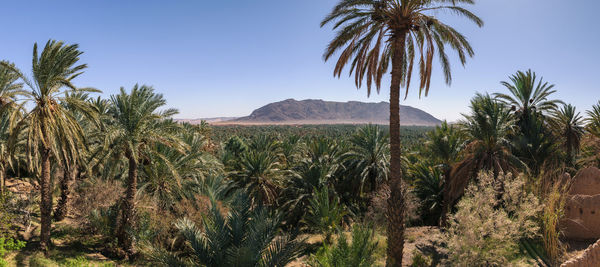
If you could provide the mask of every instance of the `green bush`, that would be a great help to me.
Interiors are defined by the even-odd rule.
[[[339,225],[346,214],[344,207],[339,202],[339,198],[334,194],[330,194],[329,189],[326,187],[320,189],[315,192],[314,198],[309,201],[310,202],[307,217],[306,215],[305,222],[309,228],[314,231],[325,235],[325,242],[329,244],[332,235],[336,229],[337,225]]]
[[[372,266],[375,261],[373,255],[378,243],[373,241],[374,230],[371,226],[355,225],[352,230],[351,243],[349,244],[345,234],[339,230],[339,236],[336,244],[330,245],[326,243],[319,250],[311,259],[309,265],[315,267],[343,267],[347,266],[362,267]]]
[[[411,267],[427,267],[432,265],[432,261],[431,257],[425,256],[419,252],[417,251],[415,251],[413,255]]]
[[[18,240],[14,240],[13,238],[0,237],[0,257],[4,257],[8,252],[23,249],[21,248],[25,247],[26,242]]]

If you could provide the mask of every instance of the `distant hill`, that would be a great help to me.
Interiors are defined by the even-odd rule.
[[[229,121],[239,118],[237,117],[214,117],[213,118],[209,118],[189,119],[176,119],[176,121],[181,122],[186,122],[192,124],[199,124],[203,121],[205,121],[209,123],[215,123],[220,122]]]
[[[367,123],[382,124],[388,124],[389,120],[389,103],[385,102],[375,103],[367,103],[354,101],[346,102],[337,102],[318,100],[305,100],[299,101],[292,99],[288,99],[283,101],[272,103],[255,110],[248,116],[226,121],[219,122],[216,124],[363,124]],[[428,126],[437,125],[442,122],[429,114],[419,109],[408,106],[401,106],[400,111],[402,125],[409,125]]]

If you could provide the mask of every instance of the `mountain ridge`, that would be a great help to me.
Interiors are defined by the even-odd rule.
[[[379,124],[389,124],[389,103],[384,101],[380,102],[368,102],[352,101],[344,102],[326,101],[319,99],[308,99],[304,100],[286,99],[286,100],[270,103],[255,110],[248,116],[220,122],[226,124],[338,124],[364,124],[368,123]],[[425,111],[413,107],[401,105],[400,109],[402,125],[431,126],[440,124],[442,122]]]

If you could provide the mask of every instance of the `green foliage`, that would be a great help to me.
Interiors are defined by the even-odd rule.
[[[260,206],[254,209],[251,208],[251,202],[245,194],[238,194],[225,214],[218,208],[218,204],[213,200],[211,209],[199,227],[193,222],[185,218],[177,222],[177,227],[186,241],[187,249],[192,254],[165,251],[160,249],[154,249],[152,256],[154,262],[170,266],[184,266],[190,263],[195,266],[284,266],[296,258],[302,249],[301,245],[296,239],[295,235],[279,235],[280,218]]]
[[[8,252],[19,250],[25,247],[26,243],[25,241],[16,240],[12,238],[2,237],[0,237],[0,257],[4,257]]]
[[[426,164],[414,164],[411,168],[408,175],[414,179],[414,193],[421,201],[421,206],[422,210],[421,214],[421,218],[425,224],[432,225],[437,225],[441,212],[443,197],[443,190],[444,184],[443,175],[439,168],[431,166],[427,166]]]
[[[88,220],[93,230],[107,238],[112,239],[116,239],[116,233],[119,216],[119,204],[115,204],[107,208],[101,208],[92,210],[88,216]]]
[[[328,187],[323,187],[315,192],[314,198],[309,201],[310,202],[308,212],[305,218],[305,222],[309,229],[315,232],[320,233],[325,235],[325,241],[330,242],[332,235],[346,214],[347,213],[344,207],[339,202],[339,198],[334,194],[330,194]]]
[[[242,155],[239,164],[239,169],[235,172],[234,184],[239,188],[243,188],[249,195],[254,205],[261,204],[274,204],[280,191],[281,170],[279,168],[279,163],[276,156],[270,150],[250,150]]]
[[[385,132],[376,125],[369,125],[358,129],[356,133],[349,138],[349,142],[351,146],[349,151],[343,155],[348,170],[356,173],[348,177],[355,177],[360,180],[356,182],[349,181],[352,185],[359,185],[360,192],[354,192],[359,194],[365,192],[374,192],[379,185],[387,181],[389,170],[389,138]],[[366,184],[367,190],[364,189]]]
[[[312,256],[309,262],[310,266],[317,267],[347,267],[345,266],[362,267],[373,266],[375,260],[373,256],[374,252],[377,247],[377,243],[373,241],[374,230],[371,226],[357,225],[352,226],[351,243],[349,243],[345,234],[341,231],[339,231],[337,240],[334,245],[325,243],[316,254]]]
[[[430,257],[426,256],[425,256],[417,250],[416,249],[413,255],[412,262],[413,263],[409,266],[412,267],[426,267],[431,266],[433,260]]]

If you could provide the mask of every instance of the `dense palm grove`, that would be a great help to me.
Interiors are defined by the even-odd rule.
[[[385,228],[390,162],[389,128],[372,125],[360,126],[240,126],[212,127],[207,124],[193,125],[173,121],[176,110],[165,108],[166,100],[150,86],[138,85],[105,99],[94,96],[96,89],[76,87],[76,79],[87,66],[78,63],[78,46],[50,40],[40,53],[35,45],[32,73],[28,76],[6,61],[0,67],[1,132],[2,222],[2,254],[23,247],[23,227],[35,232],[26,242],[50,256],[54,253],[52,238],[53,225],[66,220],[101,244],[103,254],[115,259],[129,258],[133,264],[146,264],[220,266],[282,266],[295,260],[316,266],[369,266],[377,263],[385,244],[375,241],[375,234]],[[573,173],[583,166],[598,166],[598,141],[600,137],[600,103],[583,117],[573,106],[552,98],[555,89],[531,70],[510,75],[497,94],[476,94],[463,120],[455,124],[443,123],[436,128],[403,127],[402,169],[406,226],[438,225],[447,230],[448,246],[459,253],[469,224],[477,224],[465,199],[485,201],[477,192],[495,190],[488,184],[504,183],[503,188],[521,188],[523,198],[532,201],[491,205],[488,216],[507,216],[507,220],[527,228],[512,232],[514,243],[490,259],[484,254],[469,258],[474,264],[501,264],[518,259],[540,260],[552,263],[560,258],[560,244],[557,226],[562,205],[541,207],[539,202],[561,193],[562,173]],[[29,192],[7,190],[7,179],[13,184],[22,181],[32,186]],[[507,240],[506,236],[501,240],[487,239],[482,246],[495,246]],[[461,262],[466,257],[450,253],[447,262]],[[510,213],[493,214],[499,209],[514,210]],[[316,243],[307,241],[312,236],[320,237]],[[531,212],[520,217],[518,210],[527,210]],[[351,231],[349,242],[344,231]]]
[[[4,60],[0,64],[0,267],[22,262],[26,253],[30,265],[87,266],[93,252],[108,259],[100,264],[187,266],[339,266],[405,265],[405,229],[432,226],[443,240],[435,245],[444,252],[417,249],[409,257],[412,266],[451,265],[468,266],[502,266],[522,264],[556,265],[565,258],[559,229],[569,177],[585,166],[600,166],[600,102],[582,115],[576,108],[553,97],[558,88],[529,69],[510,74],[493,93],[476,93],[461,121],[430,127],[400,127],[399,108],[401,86],[409,88],[415,56],[418,61],[420,93],[428,94],[434,58],[437,53],[447,84],[452,78],[445,47],[453,48],[463,64],[474,52],[464,36],[427,13],[436,10],[448,10],[482,26],[482,20],[458,4],[473,4],[473,1],[402,1],[342,0],[321,24],[339,30],[326,50],[325,60],[341,51],[334,72],[338,77],[348,64],[359,88],[364,78],[370,94],[372,83],[379,89],[383,75],[391,69],[390,126],[364,125],[309,126],[227,126],[193,125],[173,120],[178,110],[167,108],[167,101],[149,85],[136,85],[103,99],[98,89],[78,87],[77,79],[88,66],[80,62],[81,51],[77,45],[51,40],[42,48],[34,44],[32,66],[17,66]]]

